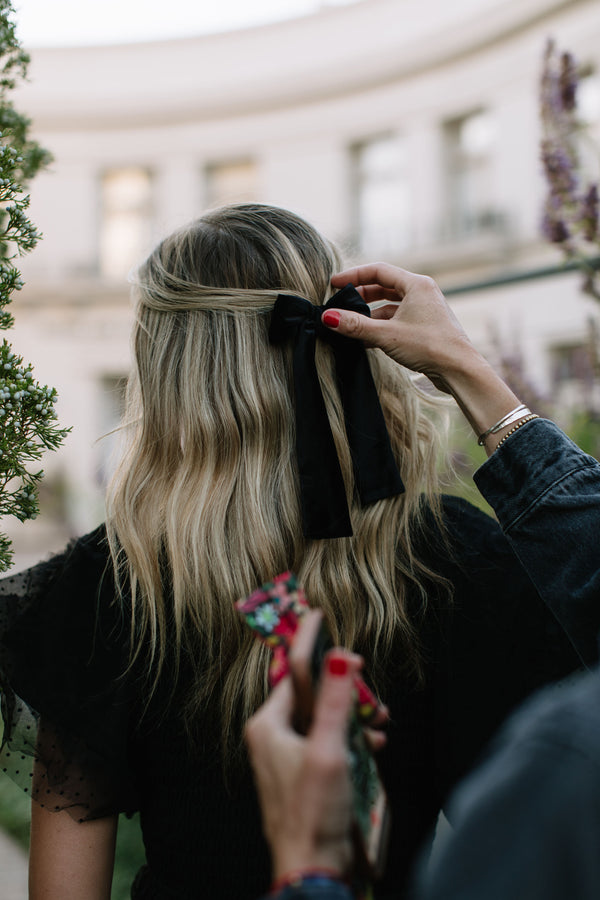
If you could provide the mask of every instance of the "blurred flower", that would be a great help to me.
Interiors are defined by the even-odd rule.
[[[256,610],[255,617],[256,624],[264,631],[268,633],[272,631],[279,622],[279,616],[272,604],[264,604]]]
[[[578,262],[582,272],[582,291],[600,303],[599,258],[600,254],[599,209],[598,185],[585,170],[579,152],[585,131],[577,106],[578,64],[570,52],[559,53],[553,41],[548,41],[545,50],[540,86],[540,113],[542,134],[540,152],[547,189],[541,226],[545,239],[560,247],[565,257]],[[570,380],[578,384],[581,406],[574,410],[580,416],[578,438],[586,434],[591,449],[592,424],[598,422],[598,399],[600,395],[600,355],[598,329],[595,321],[590,320],[586,342],[571,357]],[[519,396],[525,397],[523,390],[528,384],[521,384],[524,372],[521,360],[513,354],[501,354],[504,375]],[[533,409],[536,397],[531,397],[527,404]]]
[[[490,324],[489,331],[490,343],[494,350],[495,364],[508,385],[521,400],[532,411],[543,417],[551,417],[551,401],[538,387],[530,377],[527,357],[520,343],[518,334],[513,335],[510,339],[505,335],[503,336],[494,324]]]
[[[577,67],[574,58],[568,51],[561,55],[561,60],[559,80],[560,94],[562,106],[564,110],[569,111],[575,110],[576,106],[576,96],[578,81]]]
[[[546,200],[541,225],[542,234],[549,242],[561,245],[563,250],[568,256],[572,256],[575,251],[569,243],[571,237],[571,233],[564,217],[565,213],[565,205],[564,198],[550,190],[546,198]]]
[[[566,243],[570,237],[569,232],[564,222],[555,217],[545,213],[542,220],[542,231],[544,235],[551,243],[562,244]]]
[[[554,196],[563,198],[567,201],[572,199],[578,185],[578,179],[576,169],[577,162],[570,147],[564,147],[547,139],[542,141],[541,150],[541,157],[550,190]]]
[[[580,207],[580,222],[583,236],[586,241],[591,242],[598,241],[599,236],[598,231],[599,198],[597,184],[591,184],[584,195]]]
[[[570,52],[558,53],[555,43],[550,39],[545,48],[540,87],[540,112],[542,131],[540,153],[547,189],[541,225],[542,233],[547,240],[559,246],[570,260],[579,260],[584,274],[583,289],[591,296],[600,300],[600,287],[598,283],[598,266],[593,254],[600,252],[600,236],[598,228],[598,184],[586,176],[578,153],[583,127],[577,108],[578,64]]]

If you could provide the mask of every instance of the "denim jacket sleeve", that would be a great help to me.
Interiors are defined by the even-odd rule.
[[[600,628],[600,463],[580,450],[553,422],[538,419],[524,425],[483,464],[473,477],[477,487],[495,511],[502,529],[539,593],[564,628],[577,652],[585,663],[590,664],[598,658],[598,632]]]

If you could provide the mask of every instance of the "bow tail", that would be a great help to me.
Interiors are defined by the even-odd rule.
[[[357,344],[349,353],[347,347],[341,352],[336,352],[336,370],[345,416],[347,435],[353,461],[355,482],[360,499],[363,505],[403,493],[405,489],[393,453],[385,420],[371,372],[367,354],[363,346]]]
[[[303,328],[300,332],[294,351],[294,377],[296,416],[296,447],[299,476],[304,537],[316,539],[352,536],[352,529],[346,496],[345,486],[314,360],[316,337]]]

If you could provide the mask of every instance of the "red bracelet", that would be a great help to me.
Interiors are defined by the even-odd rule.
[[[308,868],[293,870],[273,881],[269,894],[275,894],[287,887],[299,887],[305,882],[320,879],[325,879],[343,883],[347,883],[339,871],[333,869],[323,868]]]

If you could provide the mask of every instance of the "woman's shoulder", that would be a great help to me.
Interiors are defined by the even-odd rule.
[[[522,634],[542,633],[550,635],[554,643],[562,642],[558,633],[560,629],[554,617],[549,613],[527,573],[496,520],[464,499],[445,495],[442,499],[442,523],[437,525],[433,524],[425,543],[425,559],[430,568],[451,585],[452,601],[448,610],[452,624],[446,623],[445,628],[451,627],[455,638],[470,644],[475,641],[488,648],[502,640],[512,640],[511,634],[515,629]]]
[[[437,536],[432,543],[428,560],[433,570],[447,578],[452,585],[451,623],[445,623],[452,630],[452,646],[466,648],[478,645],[483,656],[493,656],[490,650],[511,647],[515,660],[521,652],[523,671],[531,671],[538,665],[550,669],[556,679],[577,667],[578,661],[558,622],[545,605],[528,574],[496,520],[460,497],[444,496],[443,501],[443,536]],[[479,669],[485,668],[484,660],[480,660]]]
[[[87,565],[104,564],[110,557],[110,552],[106,530],[106,526],[102,523],[85,535],[75,537],[68,541],[64,549],[47,557],[31,568],[25,571],[31,573],[37,571],[46,571],[50,574],[56,574],[66,571],[83,564]]]
[[[111,559],[105,527],[101,525],[89,533],[70,542],[64,550],[19,573],[9,575],[0,580],[0,645],[13,649],[30,656],[35,652],[50,652],[53,645],[68,641],[73,655],[77,655],[76,647],[81,648],[82,656],[98,636],[115,635],[123,630],[122,615],[116,592]]]
[[[15,596],[23,600],[27,597],[32,599],[41,592],[45,594],[57,584],[63,589],[71,584],[82,586],[99,581],[110,560],[110,554],[105,526],[102,524],[89,533],[71,540],[62,551],[52,554],[30,567],[15,573],[11,573],[0,579],[0,596],[6,597]]]
[[[499,525],[493,514],[487,512],[460,496],[445,494],[440,497],[444,521],[447,526],[459,527],[461,533],[481,531],[485,534],[499,530]]]
[[[461,497],[452,495],[441,495],[441,519],[437,519],[430,513],[427,518],[426,554],[432,557],[431,564],[434,569],[466,570],[473,575],[500,568],[521,571],[521,567],[508,541],[494,517]],[[442,574],[449,575],[447,570]]]

